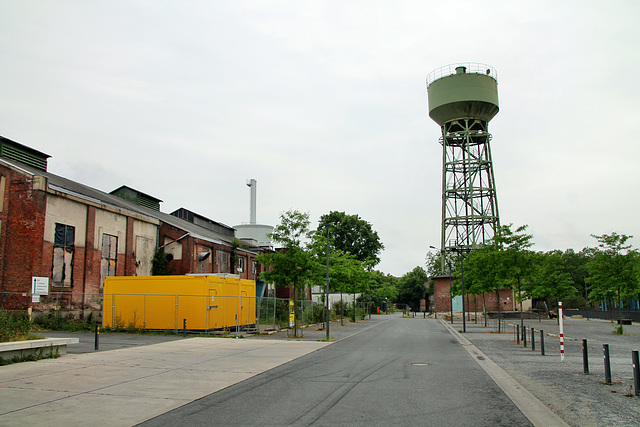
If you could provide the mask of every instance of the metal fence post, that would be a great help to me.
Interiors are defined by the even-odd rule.
[[[239,332],[239,326],[240,304],[240,295],[236,296],[237,300],[236,315],[236,338],[238,338]]]
[[[174,333],[177,334],[179,326],[178,327],[179,321],[179,296],[177,295],[175,295],[175,311],[174,316],[175,314],[174,323]]]
[[[256,297],[256,330],[259,335],[260,331],[260,318],[261,312],[260,314],[261,308],[261,297]]]
[[[143,296],[143,329],[146,329],[146,299],[147,295],[145,293]]]
[[[112,296],[112,317],[111,328],[114,329],[116,325],[116,295],[115,292]]]

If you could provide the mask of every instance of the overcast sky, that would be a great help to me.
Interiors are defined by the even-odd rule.
[[[258,180],[258,223],[277,225],[280,213],[292,208],[309,213],[314,228],[320,215],[335,210],[358,215],[372,224],[386,247],[378,270],[399,276],[423,264],[429,245],[440,245],[442,159],[438,125],[429,118],[425,82],[428,73],[447,64],[470,61],[489,64],[497,70],[500,112],[489,124],[501,223],[528,224],[537,250],[580,248],[597,244],[590,234],[619,233],[635,235],[634,244],[640,241],[638,179],[640,168],[640,3],[636,1],[330,1],[58,1],[0,0],[0,135],[49,154],[49,171],[108,192],[124,184],[161,199],[165,213],[183,207],[230,226],[249,221],[249,190],[246,179]]]

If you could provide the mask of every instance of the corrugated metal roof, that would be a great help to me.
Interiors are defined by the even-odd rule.
[[[42,171],[47,171],[47,159],[51,157],[51,156],[7,138],[0,136],[0,157],[18,161],[36,168]]]
[[[227,236],[197,225],[169,214],[141,206],[135,203],[85,185],[40,169],[12,160],[0,158],[0,163],[4,164],[31,175],[39,175],[47,178],[49,189],[72,195],[81,199],[107,206],[109,206],[146,217],[157,220],[203,238],[217,243],[230,245],[235,236]]]

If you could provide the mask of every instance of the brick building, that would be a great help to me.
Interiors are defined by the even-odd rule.
[[[499,294],[500,298],[498,303],[498,295],[494,292],[483,295],[465,295],[465,311],[472,312],[483,312],[483,309],[488,312],[493,311],[511,311],[516,310],[514,299],[513,291],[509,289],[500,289]],[[434,293],[432,297],[432,306],[434,311],[442,313],[451,312],[452,304],[452,298],[450,292],[450,286],[452,278],[449,274],[445,274],[438,276],[432,277],[434,284]],[[453,298],[453,312],[461,311],[461,302],[462,296],[458,296]]]
[[[162,247],[172,258],[168,265],[173,274],[221,273],[236,274],[245,279],[255,279],[258,268],[254,256],[268,248],[252,247],[249,241],[239,246],[234,236],[234,229],[183,209],[170,214],[160,212],[160,200],[126,186],[107,193],[47,172],[48,155],[0,136],[0,306],[9,309],[23,309],[29,307],[39,310],[59,307],[83,316],[86,309],[100,309],[104,279],[108,276],[151,275],[152,259],[157,249]],[[30,295],[33,277],[47,278],[49,282],[48,296],[42,296],[38,303]]]

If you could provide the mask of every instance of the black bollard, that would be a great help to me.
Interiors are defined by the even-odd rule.
[[[186,319],[183,319],[183,337],[186,337],[187,336],[186,329]]]
[[[605,379],[604,383],[607,384],[612,384],[611,377],[610,359],[609,354],[609,345],[607,344],[603,344],[604,367],[605,373]]]
[[[583,370],[584,374],[589,374],[588,352],[587,342],[587,338],[582,340],[583,360]]]
[[[516,339],[518,346],[520,343],[520,325],[516,325]]]
[[[534,332],[535,334],[535,330],[532,326],[531,331],[531,350],[534,351],[535,351],[535,337]]]
[[[96,324],[95,335],[94,346],[94,350],[97,351],[99,350],[99,326],[100,325]]]
[[[523,338],[523,344],[526,349],[527,346],[527,337],[526,333],[527,331],[526,326],[523,326],[522,336]]]
[[[543,356],[545,355],[544,338],[544,332],[542,329],[540,332],[540,337],[541,355]]]
[[[640,396],[640,373],[639,352],[637,351],[632,351],[632,362],[633,366],[634,380],[635,396]]]

